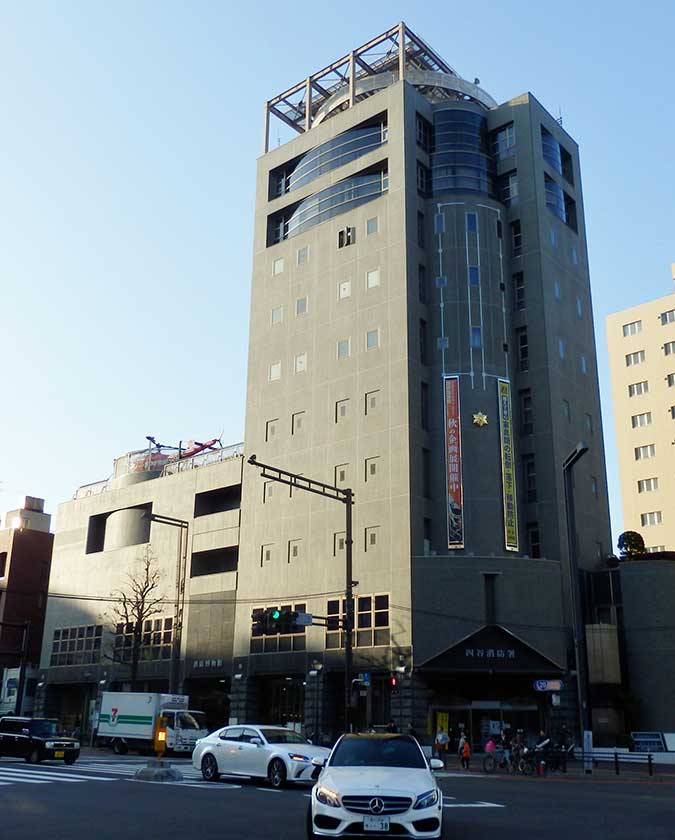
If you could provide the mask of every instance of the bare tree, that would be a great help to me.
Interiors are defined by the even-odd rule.
[[[142,654],[144,625],[146,621],[163,612],[163,598],[158,594],[162,577],[149,547],[135,569],[127,573],[124,585],[110,594],[115,600],[110,610],[109,620],[115,635],[115,641],[108,656],[113,662],[129,664],[131,689],[135,691],[137,679],[139,662]],[[122,633],[118,632],[121,625]]]

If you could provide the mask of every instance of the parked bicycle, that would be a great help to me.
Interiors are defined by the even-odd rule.
[[[495,753],[488,753],[483,760],[483,771],[489,774],[493,773],[498,769],[502,769],[509,773],[513,773],[517,772],[517,767],[514,761],[512,753],[506,754],[503,750],[499,750]]]

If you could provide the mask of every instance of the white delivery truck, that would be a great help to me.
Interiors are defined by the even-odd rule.
[[[204,713],[188,709],[189,696],[155,693],[103,692],[98,719],[97,739],[99,744],[110,746],[117,754],[125,754],[130,748],[142,751],[152,750],[156,720],[160,715],[167,719],[167,751],[191,754],[197,740],[208,735]]]

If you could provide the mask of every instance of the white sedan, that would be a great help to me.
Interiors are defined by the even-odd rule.
[[[337,742],[312,791],[307,817],[307,837],[311,840],[321,837],[340,837],[344,835],[404,836],[415,838],[441,838],[443,798],[432,770],[444,766],[437,758],[428,762],[416,740],[409,736],[390,734],[346,734]]]
[[[266,778],[272,787],[280,789],[286,782],[311,781],[319,771],[311,762],[313,758],[326,759],[330,753],[329,749],[314,745],[293,731],[280,726],[248,725],[229,726],[215,731],[205,738],[198,740],[192,755],[193,766],[201,771],[204,779],[208,781],[217,781],[221,774]]]

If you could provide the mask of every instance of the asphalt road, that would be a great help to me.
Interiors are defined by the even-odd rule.
[[[174,762],[184,773],[183,784],[157,784],[132,781],[134,770],[144,762],[136,756],[123,759],[85,757],[71,768],[59,763],[44,763],[35,768],[17,760],[0,759],[0,837],[15,840],[70,840],[96,836],[97,840],[154,840],[158,838],[249,838],[256,840],[304,840],[309,787],[274,791],[256,782],[229,778],[215,784],[205,784],[187,762]],[[563,778],[486,777],[480,771],[466,775],[442,775],[441,784],[444,794],[444,838],[521,840],[525,837],[541,837],[552,840],[672,840],[675,836],[675,781],[611,780]]]

